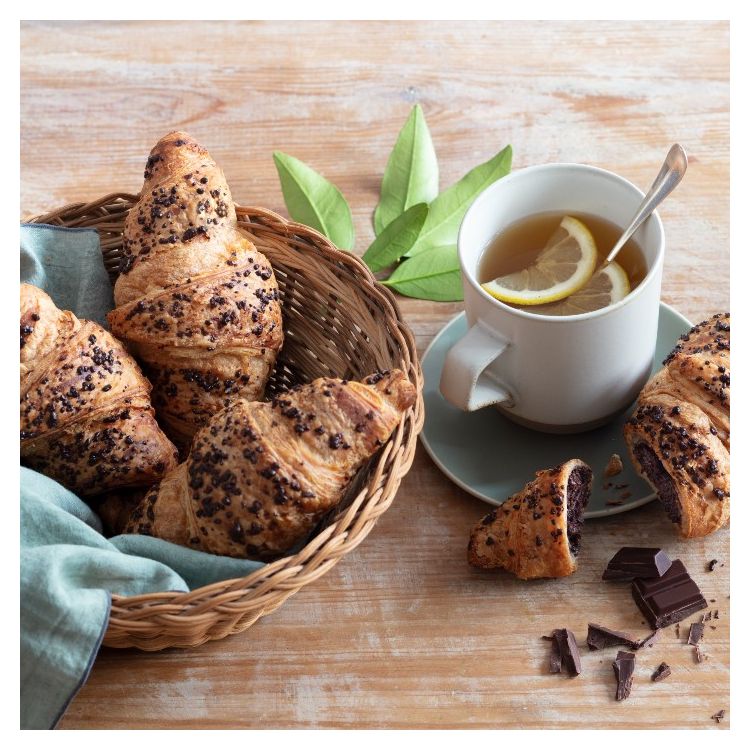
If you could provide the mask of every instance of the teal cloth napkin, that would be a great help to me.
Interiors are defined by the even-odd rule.
[[[261,567],[262,563],[210,555],[149,537],[126,535],[105,539],[99,518],[81,499],[50,478],[22,466],[20,486],[20,536],[21,728],[53,728],[88,676],[107,627],[112,593],[126,596],[159,591],[187,591],[214,582],[243,576]],[[112,307],[112,291],[101,257],[96,230],[71,230],[41,225],[21,225],[21,279],[45,289],[59,307],[72,310],[81,317],[105,323],[106,312]]]

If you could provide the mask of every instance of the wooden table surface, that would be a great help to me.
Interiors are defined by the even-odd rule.
[[[389,150],[414,101],[422,104],[433,135],[444,188],[506,144],[514,145],[514,168],[559,160],[606,166],[646,188],[672,141],[682,142],[691,156],[688,177],[661,210],[668,238],[662,297],[694,321],[729,307],[729,29],[727,23],[598,22],[430,23],[44,23],[22,25],[21,202],[25,212],[39,212],[116,190],[138,192],[145,158],[153,143],[169,129],[185,128],[205,144],[225,170],[236,200],[285,212],[271,153],[277,148],[305,160],[339,186],[354,209],[358,254],[372,241],[371,219]],[[421,448],[394,504],[365,542],[324,577],[245,633],[195,649],[155,653],[102,650],[90,677],[61,722],[62,728],[149,727],[676,727],[713,728],[712,713],[729,707],[729,529],[704,540],[681,542],[656,504],[607,520],[587,522],[579,571],[568,580],[522,583],[500,573],[474,572],[465,564],[466,533],[487,507],[445,480]],[[583,653],[584,674],[575,680],[547,674],[545,632],[567,625],[584,641],[587,621],[647,632],[625,586],[599,582],[606,559],[623,544],[661,546],[685,563],[721,615],[705,633],[706,662],[695,664],[691,650],[668,629],[655,647],[639,653],[634,694],[622,704],[613,701],[612,653]],[[422,348],[462,306],[401,299],[402,308]],[[648,676],[663,659],[674,672],[664,683],[652,684]],[[726,564],[709,574],[705,564],[714,557]]]

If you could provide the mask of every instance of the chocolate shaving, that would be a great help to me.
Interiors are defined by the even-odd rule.
[[[687,643],[693,646],[697,646],[703,637],[704,633],[704,624],[702,621],[691,624],[688,637]]]
[[[613,630],[597,624],[589,623],[588,627],[587,644],[590,650],[599,650],[614,646],[626,646],[632,649],[638,648],[639,643],[634,637],[627,633]]]
[[[617,682],[615,700],[619,701],[627,699],[630,696],[635,668],[635,655],[629,652],[619,651],[613,664],[613,668]]]
[[[550,655],[550,673],[559,673],[564,669],[571,677],[579,675],[581,671],[580,655],[577,643],[574,634],[569,629],[555,629],[552,634],[553,638]]]
[[[636,646],[636,651],[645,647],[652,647],[655,642],[659,639],[660,635],[658,630],[655,630],[648,636],[638,642]]]
[[[703,662],[706,657],[698,645],[694,646],[694,654],[696,662],[699,663]]]
[[[651,676],[651,680],[654,682],[658,682],[662,681],[671,675],[671,668],[663,661],[657,668]]]
[[[711,716],[711,720],[712,719],[716,721],[716,723],[720,723],[723,719],[725,715],[725,710],[722,709],[715,714]]]
[[[562,657],[557,639],[552,638],[552,644],[549,659],[549,673],[561,673]]]

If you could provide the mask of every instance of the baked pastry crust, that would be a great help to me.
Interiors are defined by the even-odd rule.
[[[386,442],[416,398],[416,390],[400,370],[372,375],[361,382],[321,378],[280,395],[271,402],[251,402],[238,398],[197,433],[187,459],[150,492],[132,516],[126,532],[152,535],[216,554],[243,558],[270,559],[287,551],[306,539],[325,513],[340,502],[359,468]]]
[[[120,342],[95,323],[79,319],[71,312],[58,309],[46,293],[32,285],[21,284],[20,295],[20,451],[23,463],[51,477],[80,495],[89,496],[115,488],[148,485],[157,481],[177,464],[177,451],[156,423],[149,399],[151,386]]]
[[[115,285],[116,309],[107,316],[113,333],[127,343],[154,386],[153,402],[163,426],[178,444],[186,446],[198,428],[235,398],[260,399],[284,339],[278,286],[269,261],[237,227],[235,208],[224,174],[204,148],[185,132],[172,132],[158,142],[148,157],[140,199],[126,217],[121,272]]]
[[[730,518],[730,314],[722,312],[694,327],[684,335],[664,362],[664,366],[645,386],[638,399],[635,411],[624,427],[624,433],[633,463],[640,475],[654,487],[671,520],[678,525],[680,534],[687,538],[706,536],[725,525]]]
[[[554,468],[537,472],[536,478],[481,520],[471,532],[468,550],[468,564],[480,568],[502,568],[522,579],[564,577],[575,571],[584,511],[589,499],[593,474],[589,466],[579,459],[572,459]]]

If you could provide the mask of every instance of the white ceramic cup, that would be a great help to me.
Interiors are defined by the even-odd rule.
[[[624,178],[603,169],[577,164],[546,164],[516,171],[489,186],[468,209],[459,230],[458,247],[469,332],[449,351],[443,367],[440,389],[446,399],[462,410],[471,411],[495,404],[510,418],[532,428],[550,432],[579,432],[605,423],[630,405],[649,376],[656,343],[661,281],[665,243],[663,226],[656,212],[633,235],[645,256],[647,276],[625,299],[608,307],[576,316],[545,316],[533,313],[533,306],[518,310],[499,301],[482,289],[477,277],[481,254],[500,230],[521,219],[542,212],[595,215],[626,227],[644,196],[640,190]]]

